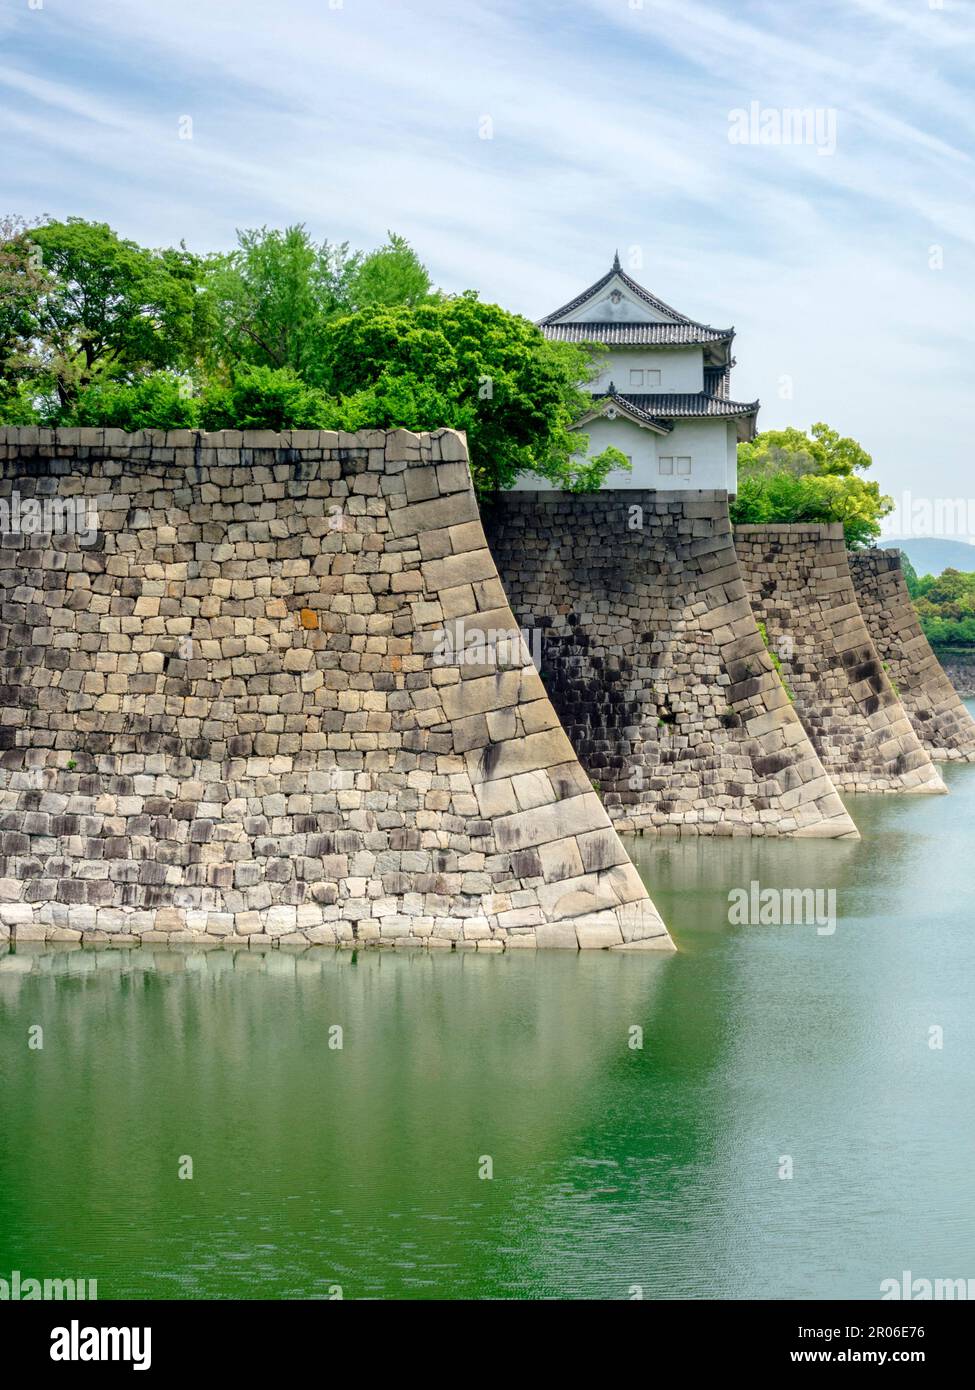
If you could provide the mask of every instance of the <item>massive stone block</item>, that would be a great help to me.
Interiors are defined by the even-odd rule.
[[[829,774],[841,789],[868,792],[945,792],[946,786],[917,737],[887,674],[862,617],[851,577],[841,524],[736,526],[735,543],[755,617],[764,624],[772,650],[776,652],[799,714]]]
[[[900,551],[872,549],[848,553],[848,558],[858,601],[866,626],[921,743],[935,761],[958,760],[975,761],[975,723],[923,633],[902,572]]]
[[[0,928],[19,937],[180,939],[458,946],[486,949],[537,945],[671,948],[671,941],[577,760],[520,641],[481,529],[462,438],[452,432],[221,434],[0,431],[2,538],[0,549]]]
[[[489,541],[517,619],[538,641],[544,682],[583,766],[597,784],[616,827],[664,833],[855,836],[857,832],[794,711],[756,625],[740,576],[724,492],[605,491],[586,495],[520,492],[503,495],[484,518]]]

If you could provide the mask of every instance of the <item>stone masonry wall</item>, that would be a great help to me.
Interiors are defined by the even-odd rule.
[[[975,697],[975,652],[955,649],[941,652],[939,659],[942,668],[959,696],[963,699]]]
[[[902,572],[900,551],[873,549],[848,553],[848,559],[860,608],[873,641],[919,739],[934,760],[975,760],[975,723],[923,633]]]
[[[672,945],[555,715],[536,672],[522,651],[496,638],[515,627],[478,519],[463,439],[454,433],[220,433],[0,430],[2,537],[0,553],[0,931],[21,939],[364,943],[477,947]],[[97,506],[97,528],[61,534],[51,507]]]
[[[745,593],[732,540],[725,492],[604,491],[587,495],[521,492],[505,494],[484,517],[488,540],[518,621],[540,637],[542,678],[582,764],[594,780],[617,827],[673,834],[856,836],[856,830],[789,701],[758,630]]]
[[[735,544],[756,618],[765,625],[771,647],[778,655],[799,714],[827,770],[841,789],[870,792],[945,792],[945,785],[919,740],[893,688],[862,617],[854,591],[841,524],[736,526]]]

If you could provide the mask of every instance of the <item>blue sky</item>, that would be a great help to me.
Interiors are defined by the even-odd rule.
[[[315,234],[369,248],[391,228],[408,236],[445,290],[467,288],[534,318],[565,301],[607,269],[615,248],[647,287],[694,318],[738,328],[735,395],[762,399],[761,427],[825,419],[869,448],[885,491],[928,497],[971,496],[969,347],[975,315],[975,225],[973,192],[975,5],[955,0],[489,0],[2,0],[0,16],[0,152],[6,210],[99,218],[148,245],[185,241],[198,251],[230,247],[236,227],[304,221]],[[731,113],[753,106],[762,114],[806,107],[835,122],[835,151],[823,154],[814,143],[731,143]]]

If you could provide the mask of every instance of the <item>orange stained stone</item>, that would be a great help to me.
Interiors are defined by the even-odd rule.
[[[318,629],[319,625],[319,619],[317,614],[314,610],[307,608],[302,608],[300,612],[300,618],[301,626],[306,629]]]

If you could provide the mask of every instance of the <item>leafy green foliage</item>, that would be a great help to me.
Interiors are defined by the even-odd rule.
[[[351,282],[360,258],[349,255],[348,244],[314,243],[302,224],[279,230],[263,228],[238,232],[238,247],[227,255],[211,257],[207,264],[206,283],[214,301],[215,325],[210,351],[211,363],[229,369],[240,363],[272,368],[288,368],[316,385],[326,323],[348,309]]]
[[[785,678],[783,673],[781,660],[778,654],[772,647],[768,636],[767,625],[761,621],[757,621],[757,625],[760,635],[767,650],[773,666],[777,673],[784,690],[790,702],[794,703],[795,695]]]
[[[216,318],[213,348],[216,359],[231,366],[240,363],[276,368],[290,368],[311,385],[322,385],[322,359],[328,323],[338,317],[366,307],[420,304],[432,295],[429,274],[405,239],[390,231],[388,243],[367,255],[349,252],[348,244],[315,243],[303,224],[279,230],[264,228],[238,231],[238,247],[228,255],[211,257],[207,267],[207,285],[214,298]]]
[[[70,412],[59,417],[62,424],[107,426],[125,430],[197,428],[205,430],[234,429],[266,429],[276,431],[297,428],[321,429],[346,428],[346,418],[339,404],[306,383],[291,369],[244,365],[234,371],[228,383],[210,382],[199,395],[192,392],[185,377],[157,371],[133,383],[102,383],[84,388]]]
[[[830,427],[821,422],[812,426],[808,434],[794,427],[760,432],[754,440],[740,444],[738,450],[739,474],[749,477],[772,476],[787,472],[796,476],[811,474],[846,476],[871,468],[872,459],[857,441],[840,435]]]
[[[880,535],[880,519],[892,510],[892,500],[880,493],[879,485],[857,475],[872,465],[872,459],[855,440],[843,437],[824,423],[818,423],[806,434],[795,428],[762,432],[752,441],[738,445],[739,491],[731,509],[735,524],[804,523],[842,522],[848,547],[855,548],[868,544]]]
[[[81,391],[95,382],[128,381],[152,369],[178,369],[192,364],[209,332],[208,298],[199,288],[200,261],[184,249],[151,251],[119,237],[108,225],[71,218],[31,229],[24,240],[44,276],[22,308],[16,347],[7,354],[4,374],[33,380],[40,395],[48,391],[62,409],[71,407]]]
[[[158,371],[131,383],[108,381],[87,386],[81,390],[70,411],[62,413],[61,423],[82,426],[98,426],[133,431],[145,429],[177,429],[195,427],[198,419],[198,403],[187,390],[187,379],[170,372]]]
[[[618,449],[586,459],[587,437],[571,427],[592,402],[579,387],[593,376],[592,346],[550,343],[529,321],[481,301],[473,291],[452,298],[432,290],[429,274],[406,240],[391,231],[385,244],[368,254],[350,253],[347,243],[314,242],[304,226],[240,231],[235,251],[202,259],[182,249],[151,251],[119,237],[108,225],[73,218],[32,228],[14,218],[0,224],[0,421],[137,428],[455,428],[467,432],[475,485],[481,495],[511,486],[520,474],[535,473],[570,491],[595,490],[611,470],[630,467]]]
[[[345,306],[354,310],[373,307],[388,307],[402,305],[413,307],[431,298],[432,288],[428,273],[404,237],[388,232],[388,243],[354,263],[350,274]]]
[[[198,420],[200,427],[207,430],[231,429],[266,429],[276,431],[295,428],[344,428],[335,405],[324,393],[307,385],[291,368],[275,369],[265,366],[242,366],[235,371],[228,385],[215,384],[205,390],[199,405]]]
[[[931,644],[938,648],[975,646],[975,573],[966,573],[950,568],[938,576],[913,577],[909,585],[922,628]]]
[[[39,250],[31,241],[31,226],[24,219],[14,216],[0,217],[0,363],[7,368],[0,382],[0,420],[21,424],[20,417],[29,406],[31,396],[26,350],[34,321],[32,311],[48,282],[41,263]]]
[[[740,478],[737,497],[732,505],[732,518],[735,524],[812,523],[842,522],[847,544],[852,549],[868,544],[880,534],[879,518],[890,509],[877,484],[858,478],[827,477],[812,475],[796,477],[786,473],[765,478]]]
[[[573,463],[571,474],[564,485],[566,491],[577,493],[597,491],[611,471],[632,472],[632,463],[616,446],[609,445],[598,455]]]
[[[481,494],[509,487],[521,472],[533,471],[564,487],[590,483],[618,464],[606,456],[599,465],[584,458],[587,439],[570,428],[589,403],[577,384],[590,375],[590,354],[578,346],[550,343],[532,323],[468,294],[415,307],[371,308],[335,321],[324,336],[323,375],[327,390],[361,412],[362,423],[378,427],[398,425],[415,430],[447,426],[467,430],[475,485]]]

